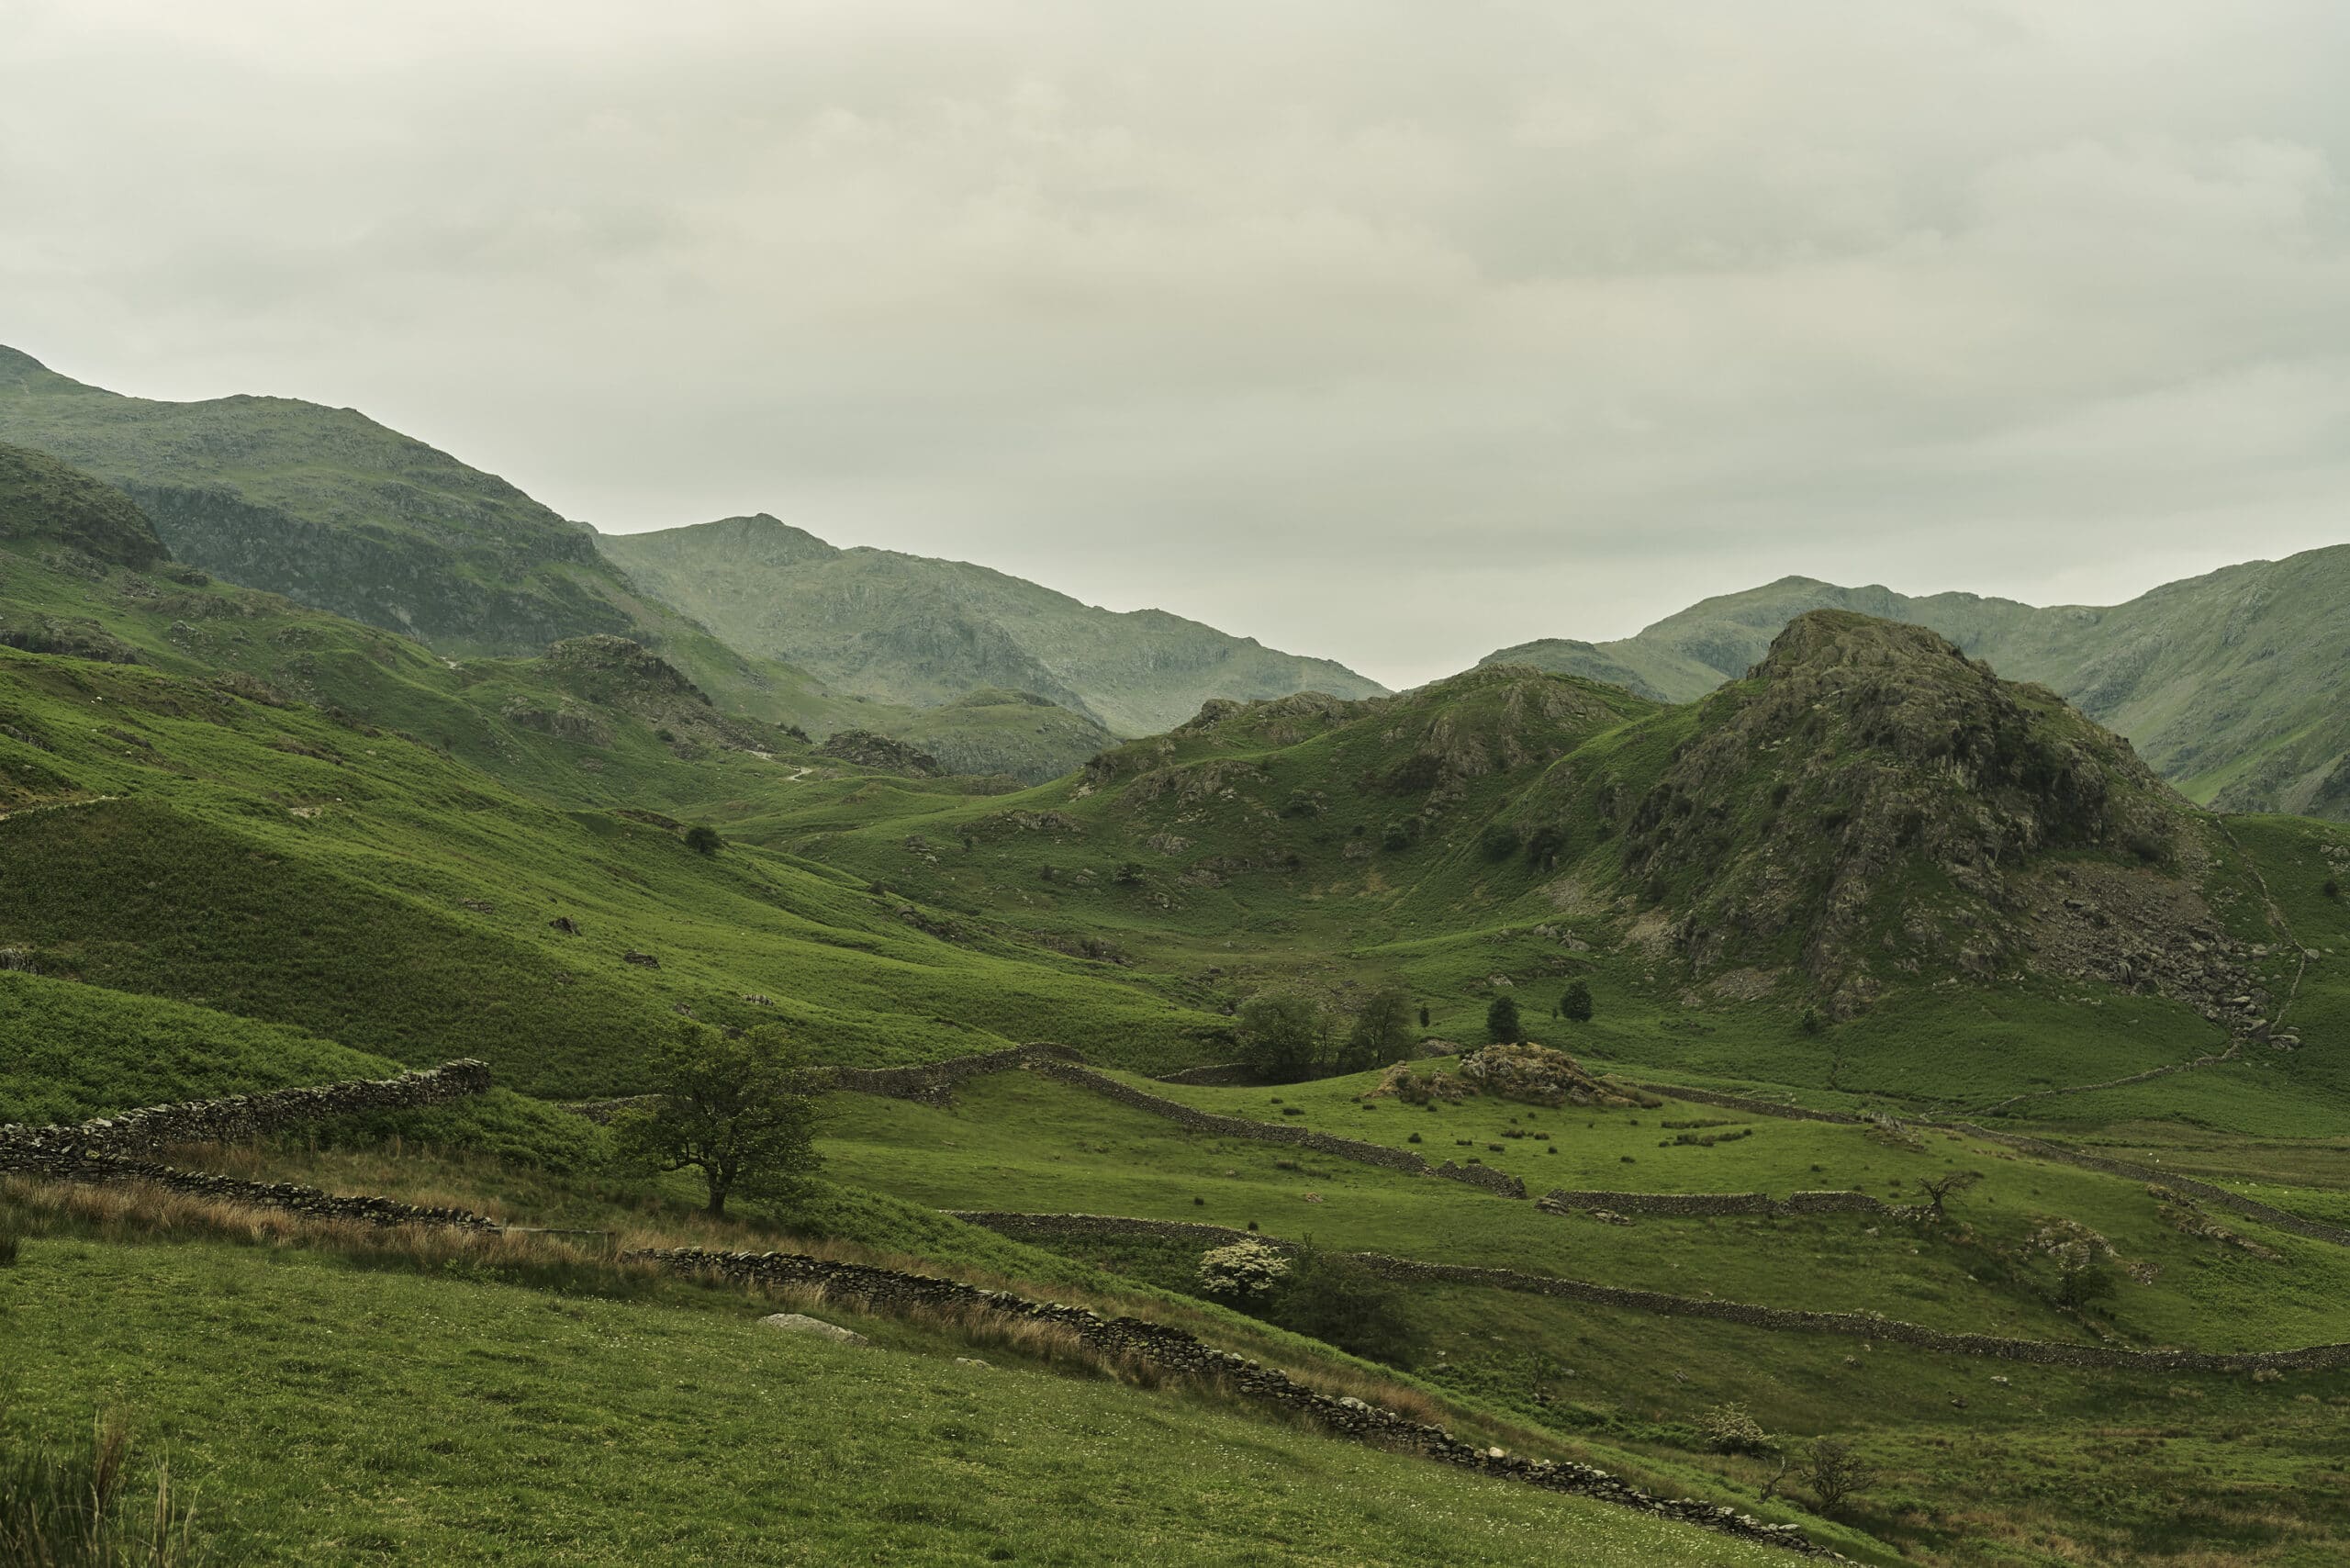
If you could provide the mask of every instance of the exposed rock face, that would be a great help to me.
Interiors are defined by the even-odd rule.
[[[1829,610],[1793,621],[1748,678],[1714,694],[1653,775],[1595,764],[1572,781],[1579,806],[1619,824],[1621,868],[1641,898],[1667,917],[1657,935],[1701,975],[1795,964],[1841,1017],[1861,1011],[1893,976],[1953,967],[1989,979],[2031,961],[2031,912],[2048,903],[2037,877],[2061,859],[2108,887],[2163,888],[2161,898],[2137,893],[2130,950],[2185,948],[2192,930],[2215,925],[2199,884],[2215,864],[2215,838],[2206,823],[2129,749],[2042,689],[2007,683],[1926,629]],[[2120,955],[2096,955],[2057,902],[2047,931],[2075,933],[2042,967],[2067,973],[2110,972]],[[2147,975],[2148,986],[2202,1006],[2211,988],[2163,963]]]
[[[826,740],[821,749],[827,755],[865,767],[917,777],[934,777],[943,771],[936,758],[903,743],[868,731],[848,730],[836,733]]]

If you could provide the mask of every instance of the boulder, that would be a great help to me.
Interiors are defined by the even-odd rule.
[[[845,1327],[798,1313],[779,1313],[758,1319],[759,1326],[780,1331],[815,1336],[839,1343],[862,1345],[869,1342],[865,1336]]]

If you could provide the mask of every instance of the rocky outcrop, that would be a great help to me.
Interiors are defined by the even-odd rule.
[[[0,443],[0,540],[39,539],[50,542],[101,566],[146,569],[166,561],[169,553],[151,522],[130,498],[95,476],[39,452]]]
[[[1469,1084],[1498,1097],[1548,1106],[1632,1106],[1640,1103],[1638,1097],[1585,1072],[1574,1059],[1563,1052],[1531,1043],[1491,1045],[1462,1056],[1456,1071]]]
[[[824,755],[864,767],[916,778],[939,776],[944,770],[937,758],[909,745],[869,731],[852,729],[840,731],[828,737],[820,749]]]

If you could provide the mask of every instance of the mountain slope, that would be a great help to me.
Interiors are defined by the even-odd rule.
[[[1745,673],[1788,622],[1816,609],[1848,610],[1931,628],[2007,678],[2045,684],[2132,742],[2152,765],[2192,797],[2232,812],[2283,812],[2350,819],[2350,544],[2247,564],[2163,586],[2118,607],[2040,607],[1958,592],[1914,598],[1876,586],[1851,588],[1799,577],[1698,603],[1626,639],[1600,644],[1552,638],[1495,652],[1485,663],[1522,664],[1617,681],[1665,700],[1686,701]]]
[[[892,702],[935,707],[979,685],[1034,692],[1129,736],[1172,729],[1212,698],[1251,700],[1315,689],[1347,699],[1381,695],[1383,689],[1334,663],[1285,654],[1159,610],[1112,612],[982,566],[866,548],[842,550],[763,513],[651,533],[596,536],[598,545],[634,577],[703,622],[736,647],[805,667],[842,689]]]

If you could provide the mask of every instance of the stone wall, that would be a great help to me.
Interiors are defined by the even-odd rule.
[[[1907,1206],[1891,1204],[1863,1193],[1846,1191],[1796,1192],[1779,1201],[1762,1193],[1718,1193],[1683,1194],[1595,1191],[1554,1190],[1537,1201],[1537,1206],[1551,1213],[1600,1210],[1668,1217],[1688,1217],[1733,1215],[1787,1217],[1805,1215],[1855,1212],[1901,1218],[1917,1212]]]
[[[484,1092],[490,1085],[489,1069],[479,1061],[465,1059],[386,1080],[351,1081],[133,1110],[69,1126],[0,1126],[0,1172],[85,1182],[136,1181],[194,1195],[292,1212],[314,1218],[353,1220],[380,1225],[421,1224],[495,1231],[496,1222],[466,1211],[414,1205],[374,1196],[341,1196],[294,1183],[252,1182],[174,1168],[130,1157],[126,1151],[173,1143],[218,1142],[257,1137],[340,1115],[416,1106]]]
[[[2150,1167],[2094,1155],[2022,1136],[1995,1131],[1969,1123],[1959,1123],[1956,1129],[2042,1159],[2096,1171],[2165,1186],[2199,1201],[2229,1209],[2284,1231],[2340,1246],[2350,1246],[2350,1229],[2304,1218],[2208,1182]]]
[[[1902,1344],[1942,1353],[2039,1364],[2157,1372],[2199,1371],[2238,1373],[2266,1369],[2312,1371],[2350,1366],[2350,1343],[2274,1351],[2216,1353],[2173,1350],[2139,1350],[1955,1333],[1863,1313],[1835,1313],[1778,1308],[1608,1285],[1507,1270],[1438,1263],[1373,1253],[1352,1253],[1351,1259],[1384,1278],[1402,1282],[1453,1282],[1504,1289],[1660,1315],[1701,1317],[1774,1331],[1825,1333]],[[1078,1236],[1146,1235],[1218,1245],[1247,1237],[1281,1250],[1294,1250],[1296,1242],[1210,1225],[1101,1215],[1030,1214],[971,1211],[955,1216],[1007,1234]],[[1616,1198],[1670,1197],[1662,1194],[1605,1194]]]
[[[1259,1240],[1281,1250],[1293,1250],[1295,1245],[1253,1232],[1213,1224],[1078,1214],[1046,1214],[998,1211],[943,1211],[957,1220],[1008,1235],[1037,1235],[1082,1238],[1138,1236],[1199,1244],[1203,1249],[1246,1239]]]
[[[1681,1086],[1638,1082],[1632,1087],[1656,1096],[1786,1119],[1813,1121],[1842,1125],[1865,1125],[1866,1118],[1852,1114],[1814,1110],[1803,1107]]]
[[[28,1127],[12,1124],[0,1127],[0,1163],[14,1151],[61,1145],[86,1153],[112,1154],[165,1144],[235,1141],[344,1114],[411,1107],[482,1093],[490,1087],[489,1068],[479,1060],[464,1059],[382,1081],[356,1081],[137,1109],[69,1126]]]
[[[1445,1429],[1353,1398],[1325,1395],[1251,1360],[1215,1350],[1182,1330],[1131,1317],[1104,1318],[1091,1309],[1041,1303],[948,1280],[795,1255],[675,1249],[625,1254],[677,1273],[738,1285],[813,1287],[884,1310],[912,1307],[979,1309],[1061,1324],[1099,1353],[1147,1364],[1162,1372],[1215,1381],[1241,1395],[1305,1417],[1337,1435],[1404,1450],[1496,1478],[1610,1502],[1741,1539],[1780,1546],[1811,1557],[1837,1556],[1810,1540],[1794,1525],[1771,1525],[1699,1499],[1654,1497],[1598,1469],[1575,1463],[1529,1459],[1460,1441]]]
[[[836,1090],[906,1099],[931,1103],[945,1103],[955,1087],[970,1078],[1020,1068],[1034,1062],[1075,1061],[1082,1058],[1068,1047],[1046,1044],[1033,1044],[925,1064],[890,1069],[831,1068],[831,1087]]]
[[[1243,1087],[1260,1083],[1262,1080],[1253,1068],[1243,1062],[1203,1065],[1159,1076],[1155,1081],[1176,1085],[1225,1087]]]
[[[1114,1101],[1168,1118],[1193,1132],[1287,1145],[1413,1174],[1438,1174],[1418,1154],[1300,1127],[1210,1113],[1153,1094],[1080,1065],[1059,1061],[1038,1062],[1033,1070],[1041,1074],[1092,1091]]]

